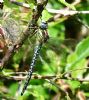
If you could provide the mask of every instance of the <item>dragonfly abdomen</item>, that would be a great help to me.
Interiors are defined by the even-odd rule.
[[[25,91],[28,85],[32,75],[34,66],[35,66],[35,63],[39,54],[40,50],[42,46],[42,43],[39,43],[36,47],[34,51],[34,54],[30,65],[30,69],[29,69],[28,73],[25,84],[24,85],[23,89],[21,93],[22,96]]]

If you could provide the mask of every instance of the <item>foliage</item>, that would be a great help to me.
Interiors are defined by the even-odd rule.
[[[29,35],[28,37],[23,44],[12,56],[4,67],[4,68],[0,73],[0,100],[30,100],[28,99],[35,100],[88,100],[89,98],[89,77],[88,70],[89,64],[88,59],[89,61],[89,38],[88,33],[89,35],[89,29],[85,26],[89,24],[88,22],[89,20],[89,15],[85,14],[75,14],[77,15],[67,16],[60,16],[57,20],[57,17],[55,17],[55,21],[51,22],[48,22],[48,28],[47,30],[50,38],[48,40],[43,46],[41,50],[40,55],[37,60],[34,70],[34,72],[33,76],[48,76],[52,78],[50,79],[45,79],[47,78],[39,79],[31,79],[31,80],[26,91],[22,97],[20,94],[21,93],[25,80],[25,78],[29,69],[29,68],[34,51],[35,45],[36,45],[36,41],[41,37],[38,31],[41,31],[38,29],[36,34],[31,37]],[[21,6],[16,5],[7,0],[4,0],[4,6],[3,11],[5,14],[8,13],[8,17],[13,20],[16,21],[18,29],[14,30],[17,34],[19,29],[19,34],[17,38],[13,34],[15,40],[16,41],[12,44],[17,43],[18,37],[21,39],[20,37],[21,37],[28,26],[28,24],[31,20],[33,13],[34,6],[36,6],[36,4],[35,0],[18,0],[18,2],[24,2],[28,4],[30,8],[26,8]],[[88,0],[82,1],[75,5],[71,5],[70,0],[49,0],[47,5],[46,8],[57,9],[61,9],[65,11],[64,9],[68,8],[72,10],[80,10],[82,11],[89,10],[89,2]],[[42,20],[43,21],[47,21],[52,17],[56,15],[52,13],[51,13],[46,9],[44,9],[37,23],[39,27]],[[6,21],[2,19],[1,14],[0,13],[0,24],[4,26]],[[2,55],[0,50],[0,61],[4,56],[7,48],[2,49],[4,50]],[[14,26],[9,23],[11,25],[7,25],[7,26],[9,30],[11,26]],[[21,74],[20,72],[23,72],[26,74]],[[19,72],[19,73],[20,74],[16,74],[16,72]],[[7,46],[10,46],[9,42]],[[0,41],[4,39],[1,39],[0,37]],[[21,80],[19,78],[20,76]],[[7,42],[9,41],[8,39]],[[54,76],[56,77],[51,77]]]

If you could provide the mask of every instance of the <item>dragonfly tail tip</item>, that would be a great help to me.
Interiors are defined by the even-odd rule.
[[[21,96],[23,96],[23,94],[25,93],[21,92]]]

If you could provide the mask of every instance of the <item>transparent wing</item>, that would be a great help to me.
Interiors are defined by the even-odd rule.
[[[18,21],[17,23],[14,19],[10,18],[8,18],[2,21],[2,27],[4,30],[4,35],[6,42],[7,46],[13,45],[14,44],[20,39],[22,31],[20,27],[20,25]]]

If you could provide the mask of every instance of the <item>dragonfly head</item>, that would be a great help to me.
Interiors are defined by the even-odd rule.
[[[45,30],[49,27],[48,26],[47,22],[41,22],[40,29]]]

